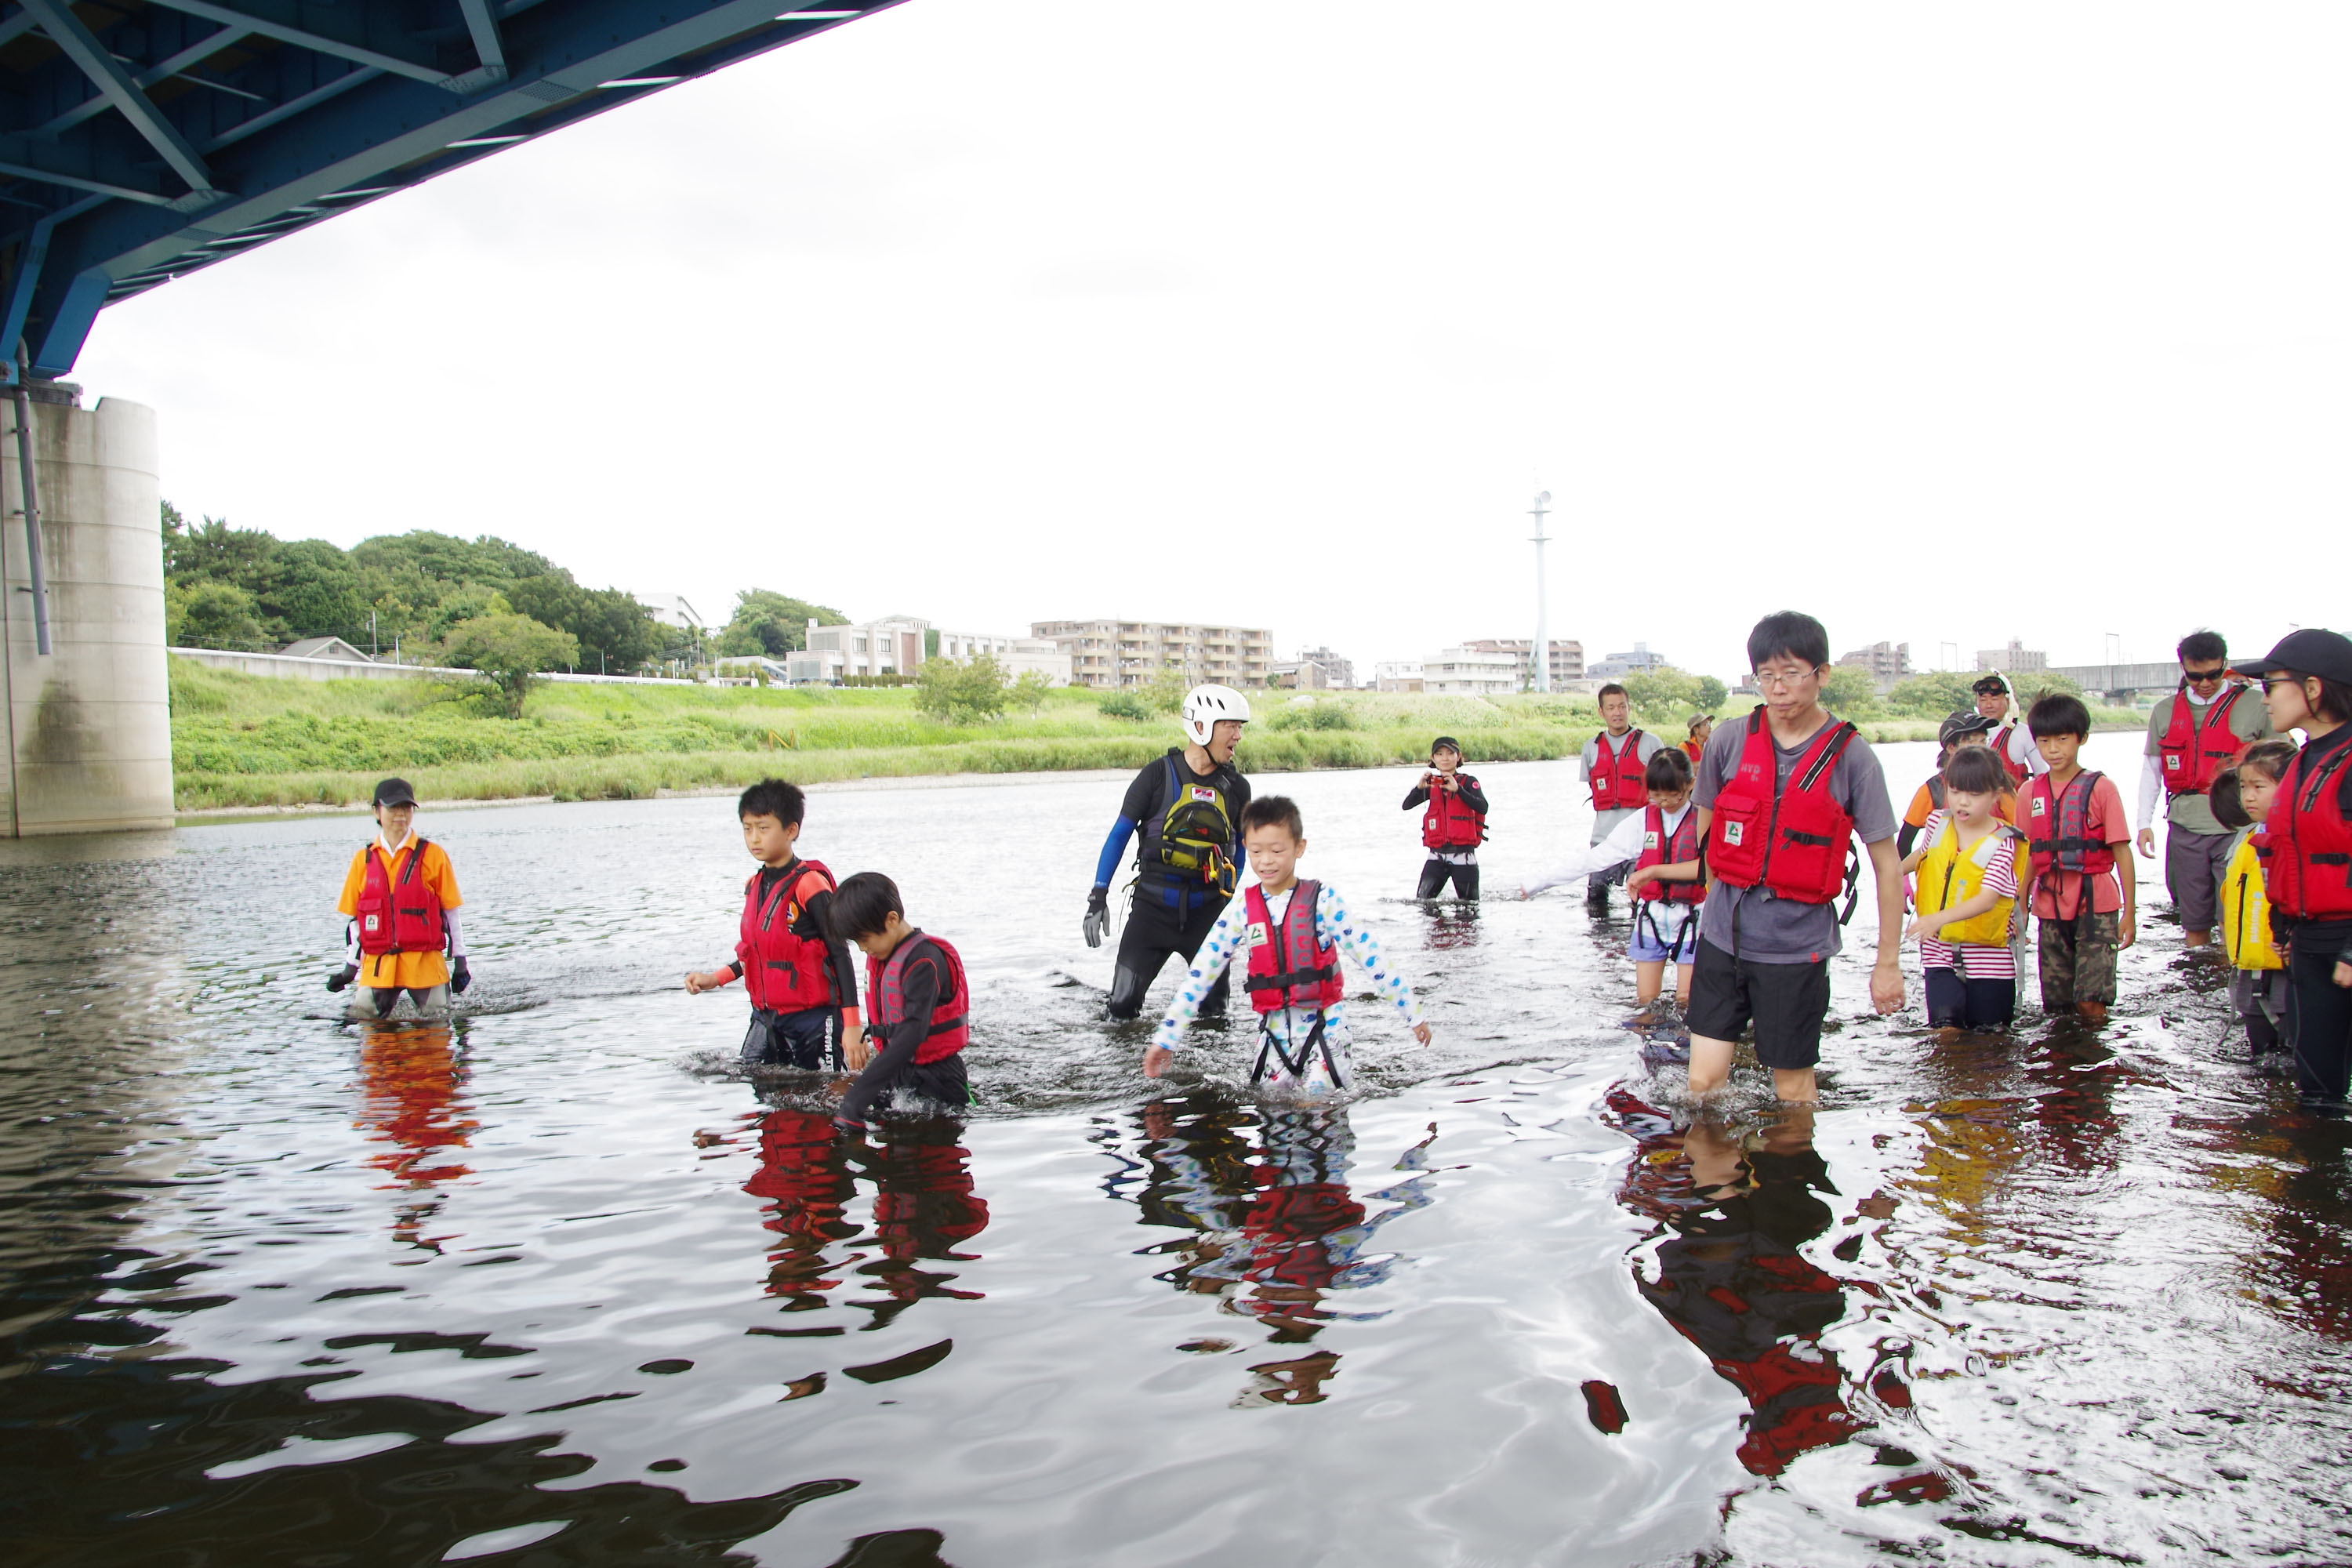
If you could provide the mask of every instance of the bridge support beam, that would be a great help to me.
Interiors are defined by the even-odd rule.
[[[0,835],[23,837],[171,826],[173,809],[155,416],[146,406],[110,398],[85,411],[62,389],[41,387],[31,405],[34,460],[54,651],[45,657],[37,651],[13,412],[0,400],[8,432],[0,442],[0,687],[5,694],[6,765],[0,784]]]

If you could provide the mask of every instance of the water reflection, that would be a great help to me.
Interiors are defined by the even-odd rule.
[[[1149,1103],[1132,1113],[1141,1135],[1141,1164],[1108,1184],[1114,1195],[1138,1202],[1144,1223],[1187,1233],[1146,1249],[1176,1261],[1158,1277],[1183,1293],[1214,1297],[1222,1311],[1265,1324],[1270,1347],[1307,1347],[1328,1323],[1376,1321],[1387,1312],[1350,1310],[1334,1302],[1335,1294],[1384,1281],[1403,1258],[1375,1247],[1377,1232],[1391,1220],[1430,1201],[1414,1176],[1369,1196],[1386,1206],[1374,1214],[1347,1179],[1356,1146],[1346,1107],[1249,1108],[1202,1093]],[[1326,1347],[1249,1365],[1252,1380],[1236,1405],[1321,1403],[1341,1357]],[[1400,1169],[1419,1170],[1428,1139],[1397,1162]],[[1201,1341],[1192,1348],[1225,1350],[1223,1342]]]
[[[395,1178],[383,1185],[412,1194],[398,1208],[392,1233],[401,1244],[436,1254],[452,1237],[424,1234],[441,1207],[440,1185],[473,1174],[472,1167],[443,1157],[446,1151],[463,1150],[478,1125],[461,1093],[467,1075],[461,1037],[450,1026],[406,1024],[365,1026],[362,1037],[361,1070],[365,1109],[355,1125],[393,1148],[371,1155],[367,1164]]]
[[[1736,1386],[1752,1407],[1737,1457],[1756,1476],[1778,1476],[1802,1452],[1843,1442],[1860,1425],[1846,1407],[1838,1360],[1821,1344],[1822,1333],[1847,1313],[1843,1284],[1808,1260],[1800,1249],[1829,1229],[1834,1213],[1818,1194],[1837,1194],[1823,1160],[1813,1145],[1813,1114],[1808,1108],[1783,1108],[1779,1121],[1742,1138],[1720,1122],[1701,1119],[1683,1129],[1621,1088],[1611,1095],[1611,1112],[1637,1143],[1620,1201],[1659,1226],[1636,1252],[1635,1283],[1643,1298],[1707,1357],[1717,1373]]]

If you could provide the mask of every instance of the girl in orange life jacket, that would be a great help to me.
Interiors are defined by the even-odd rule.
[[[1182,981],[1143,1058],[1145,1076],[1161,1077],[1204,998],[1239,956],[1246,965],[1245,989],[1260,1022],[1260,1047],[1252,1073],[1252,1087],[1271,1092],[1317,1094],[1351,1088],[1353,1076],[1339,958],[1343,946],[1405,1018],[1420,1044],[1431,1038],[1409,982],[1390,967],[1376,938],[1350,915],[1336,889],[1298,879],[1295,868],[1307,846],[1298,808],[1287,797],[1253,800],[1243,813],[1244,847],[1257,881],[1238,893],[1220,915]]]
[[[456,912],[463,901],[445,849],[413,834],[415,797],[404,779],[381,780],[373,794],[373,811],[380,828],[375,839],[354,855],[337,907],[346,920],[347,962],[326,980],[331,993],[357,984],[348,1013],[356,1020],[388,1016],[404,989],[420,1016],[446,1016],[452,995],[467,990],[471,977]]]
[[[835,882],[825,865],[795,856],[806,806],[802,790],[786,782],[770,778],[742,792],[738,809],[746,849],[761,866],[745,886],[735,961],[725,967],[685,975],[686,990],[695,995],[744,978],[753,1011],[740,1057],[746,1067],[777,1066],[816,1071],[824,1067],[863,1067],[865,1056],[855,973],[845,942],[831,934],[827,923]]]
[[[1589,844],[1599,846],[1627,816],[1639,815],[1646,801],[1646,766],[1649,760],[1666,747],[1657,738],[1630,725],[1630,697],[1622,686],[1612,682],[1599,689],[1598,705],[1605,728],[1584,746],[1581,755],[1583,776],[1590,789],[1594,818]],[[1588,880],[1587,903],[1605,907],[1608,888],[1620,878],[1607,872]]]
[[[1855,837],[1864,844],[1879,909],[1878,947],[1870,984],[1873,1005],[1882,1016],[1902,1008],[1905,986],[1899,954],[1906,890],[1894,845],[1895,824],[1879,763],[1864,741],[1821,706],[1821,691],[1829,668],[1828,635],[1819,621],[1797,612],[1780,612],[1760,620],[1747,640],[1750,664],[1764,700],[1744,721],[1719,727],[1699,768],[1695,794],[1710,877],[1689,1008],[1692,1093],[1708,1095],[1727,1080],[1735,1039],[1753,1021],[1757,1054],[1783,1101],[1811,1102],[1830,987],[1828,961],[1843,944],[1839,904]]]
[[[1422,900],[1434,899],[1451,880],[1455,897],[1474,900],[1479,897],[1479,871],[1475,851],[1486,837],[1486,801],[1475,777],[1459,771],[1462,758],[1459,743],[1451,736],[1439,736],[1431,746],[1431,769],[1404,798],[1402,810],[1423,808],[1423,840],[1428,853],[1414,896]]]
[[[2215,821],[2229,830],[2231,847],[2217,899],[2220,944],[2232,970],[2231,1000],[2246,1028],[2253,1058],[2287,1050],[2294,1033],[2294,1011],[2284,956],[2273,940],[2264,873],[2273,846],[2257,829],[2268,819],[2282,781],[2297,754],[2294,741],[2271,737],[2250,744],[2235,763],[2212,776],[2205,791]]]
[[[2081,769],[2077,755],[2091,728],[2087,710],[2079,699],[2059,691],[2037,698],[2027,720],[2048,771],[2033,778],[2018,796],[2019,824],[2032,853],[2032,909],[2037,920],[2039,984],[2045,1013],[2074,1011],[2091,1023],[2103,1023],[2116,996],[2116,955],[2134,942],[2136,929],[2136,873],[2128,848],[2130,834],[2120,795],[2110,779]]]
[[[868,1000],[879,1045],[843,1100],[835,1120],[843,1130],[864,1131],[877,1105],[893,1097],[906,1097],[959,1110],[971,1102],[971,1093],[961,1053],[969,1040],[970,987],[960,955],[951,944],[908,924],[896,883],[879,873],[863,872],[845,879],[835,892],[830,911],[832,931],[866,953]]]
[[[1633,1022],[1641,1025],[1663,1021],[1651,1011],[1662,993],[1666,965],[1676,965],[1675,1009],[1687,1007],[1696,952],[1698,908],[1705,897],[1696,816],[1690,809],[1694,773],[1687,758],[1678,749],[1663,750],[1650,759],[1645,771],[1647,806],[1621,822],[1607,839],[1565,864],[1522,883],[1522,899],[1579,878],[1630,865],[1627,887],[1635,906],[1628,952],[1635,966],[1637,1005],[1646,1014]]]
[[[2264,875],[2274,934],[2286,943],[2288,977],[2296,1012],[2293,1048],[2299,1098],[2329,1114],[2339,1114],[2352,1073],[2352,638],[2313,627],[2288,634],[2264,659],[2235,665],[2239,672],[2261,677],[2269,721],[2281,732],[2302,729],[2307,742],[2281,780],[2262,835],[2271,848]]]

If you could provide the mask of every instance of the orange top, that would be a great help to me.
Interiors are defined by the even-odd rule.
[[[450,976],[442,952],[398,952],[360,956],[361,973],[357,984],[377,989],[405,988],[426,989],[445,984]],[[438,843],[427,840],[417,874],[430,886],[445,910],[460,908],[462,901],[449,858]],[[364,886],[367,856],[374,854],[383,858],[388,876],[393,869],[393,855],[385,850],[380,837],[354,854],[338,903],[339,913],[356,917],[358,900]]]
[[[1924,827],[1931,812],[1935,809],[1928,784],[1924,781],[1918,787],[1902,819],[1905,824],[1916,827]],[[2003,822],[2014,826],[2015,811],[2015,795],[2006,789],[2000,795],[1995,815]]]

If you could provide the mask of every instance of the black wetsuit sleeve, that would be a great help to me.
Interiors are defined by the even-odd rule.
[[[928,1037],[941,986],[941,967],[934,950],[911,957],[903,975],[904,1020],[890,1028],[886,1040],[845,1095],[839,1115],[851,1120],[865,1121],[876,1101],[885,1098],[913,1060],[919,1047]]]
[[[1139,824],[1164,815],[1165,806],[1161,799],[1167,777],[1168,765],[1164,758],[1153,762],[1141,770],[1127,789],[1119,813],[1121,816]]]
[[[1417,784],[1404,798],[1402,809],[1410,810],[1424,805],[1429,801],[1430,792],[1427,786]]]
[[[1906,822],[1900,826],[1896,837],[1896,854],[1898,858],[1907,858],[1921,830],[1920,826]]]
[[[1252,797],[1251,786],[1239,771],[1229,764],[1226,770],[1231,782],[1231,792],[1229,795],[1233,837],[1232,856],[1237,865],[1244,864],[1246,858],[1243,847],[1242,816]]]
[[[828,975],[836,1005],[846,1009],[859,1006],[856,966],[847,942],[834,931],[830,918],[833,898],[832,889],[822,889],[814,894],[804,906],[813,934],[824,944]]]
[[[1458,792],[1461,799],[1473,811],[1482,816],[1486,814],[1488,809],[1487,803],[1481,787],[1475,779],[1463,775],[1460,779]]]

